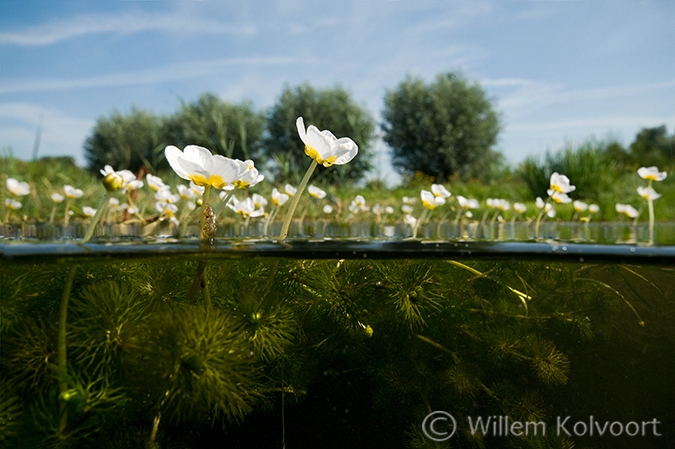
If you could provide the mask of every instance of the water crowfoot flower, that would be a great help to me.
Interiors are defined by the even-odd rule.
[[[5,198],[5,205],[7,209],[7,211],[5,215],[3,223],[7,223],[9,219],[10,215],[12,211],[17,211],[23,207],[22,203],[13,199],[9,198]]]
[[[358,154],[358,146],[354,143],[352,139],[346,137],[338,139],[328,130],[320,131],[312,124],[306,130],[302,116],[296,120],[296,125],[300,138],[305,145],[305,153],[313,160],[299,185],[297,193],[293,197],[285,218],[278,241],[283,242],[287,236],[291,221],[299,202],[299,198],[306,187],[312,175],[318,164],[328,167],[335,165],[342,165],[351,161]]]
[[[659,172],[658,168],[654,166],[650,167],[642,167],[637,171],[639,176],[644,179],[648,180],[648,185],[646,188],[642,187],[638,187],[638,194],[648,201],[649,219],[649,243],[651,246],[654,242],[654,219],[653,200],[661,197],[661,195],[654,191],[652,187],[652,181],[661,181],[665,179],[667,175],[666,172]]]
[[[64,185],[63,189],[66,200],[64,215],[64,225],[68,225],[70,216],[70,209],[74,200],[79,198],[83,196],[83,191],[70,185]]]
[[[616,203],[615,208],[618,213],[625,215],[630,218],[634,219],[633,225],[636,226],[637,222],[640,212],[632,206],[628,204]]]
[[[21,182],[13,178],[7,178],[6,183],[7,190],[11,192],[14,196],[24,196],[30,194],[30,185],[26,182]]]
[[[183,151],[172,145],[165,147],[165,155],[169,163],[178,176],[204,188],[202,204],[203,207],[209,206],[210,189],[215,188],[229,191],[237,188],[241,189],[256,185],[263,180],[264,176],[259,174],[252,160],[241,161],[237,159],[233,159],[220,155],[214,155],[206,148],[195,145],[187,145]],[[203,215],[200,220],[200,229],[203,228]]]

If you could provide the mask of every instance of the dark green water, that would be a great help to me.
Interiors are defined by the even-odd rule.
[[[105,244],[4,242],[0,249],[0,447],[35,448],[282,448],[357,448],[361,447],[414,448],[666,448],[675,445],[675,248],[668,246],[606,245],[552,242],[548,243],[349,241],[299,241],[286,245],[258,241],[220,240],[213,249],[169,239],[132,240]],[[423,430],[424,419],[433,411],[450,413],[456,421],[456,433],[446,442],[434,442]],[[438,420],[427,433],[438,439],[451,429]],[[67,334],[59,336],[59,326],[65,322]],[[477,419],[491,424],[475,429]],[[205,277],[196,277],[201,265]]]

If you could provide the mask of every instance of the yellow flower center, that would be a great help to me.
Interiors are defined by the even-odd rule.
[[[329,167],[333,165],[337,158],[336,154],[327,159],[323,159],[319,154],[317,150],[307,144],[305,147],[305,153],[313,159],[319,164],[323,165],[325,167]]]
[[[233,185],[237,188],[239,189],[243,189],[249,187],[250,184],[247,182],[240,180],[236,180]]]
[[[212,186],[216,188],[222,188],[228,184],[220,176],[212,174],[208,179],[205,176],[196,174],[198,175],[192,175],[189,179],[194,182],[194,184],[201,186]]]
[[[432,210],[436,208],[436,204],[425,200],[423,200],[423,205],[429,209]]]
[[[550,185],[551,189],[558,193],[564,193],[562,187],[558,185]]]

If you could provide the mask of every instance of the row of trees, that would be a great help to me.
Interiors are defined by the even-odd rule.
[[[342,184],[363,179],[372,166],[372,149],[376,136],[376,124],[371,114],[356,102],[343,87],[316,89],[307,83],[296,87],[286,87],[272,107],[265,111],[256,110],[249,101],[236,104],[225,102],[208,92],[192,103],[182,102],[175,114],[160,117],[144,110],[134,109],[127,115],[117,111],[106,117],[100,117],[84,146],[89,168],[96,173],[106,163],[117,169],[128,168],[137,172],[143,165],[152,172],[167,167],[162,150],[169,144],[181,147],[191,144],[201,145],[218,154],[241,159],[251,159],[281,182],[297,182],[308,165],[295,125],[297,116],[303,116],[306,123],[330,130],[338,137],[349,136],[359,145],[360,155],[347,166],[319,168],[316,176],[326,183]],[[390,146],[394,168],[405,177],[422,174],[428,179],[443,183],[454,176],[494,181],[510,171],[503,156],[494,149],[500,129],[500,117],[482,88],[456,73],[439,74],[431,84],[409,76],[395,88],[386,92],[380,128],[384,142]],[[615,142],[599,144],[591,141],[575,147],[569,145],[561,151],[547,154],[544,158],[530,157],[521,164],[516,173],[529,187],[534,195],[543,195],[550,172],[557,171],[573,176],[579,190],[591,197],[612,184],[617,173],[635,169],[642,165],[656,165],[664,169],[673,168],[675,159],[675,135],[668,135],[666,127],[642,129],[628,149]]]
[[[149,112],[134,108],[128,115],[116,111],[109,116],[100,117],[84,146],[89,168],[94,171],[107,164],[136,171],[145,165],[150,171],[164,168],[163,149],[168,143],[181,147],[191,144],[201,145],[218,154],[243,159],[252,158],[279,180],[291,180],[306,170],[307,162],[295,125],[297,116],[304,116],[306,124],[314,124],[321,129],[330,129],[337,137],[348,136],[359,145],[360,155],[347,167],[333,167],[319,170],[318,176],[328,183],[343,183],[362,179],[372,167],[372,149],[376,136],[376,124],[371,114],[356,102],[343,87],[316,89],[307,83],[299,86],[285,88],[274,105],[266,111],[257,111],[250,102],[235,104],[225,102],[212,94],[206,93],[193,103],[182,102],[177,112],[170,116],[158,117]],[[440,74],[434,82],[428,84],[417,78],[408,77],[395,88],[386,93],[382,125],[383,139],[392,149],[394,166],[403,176],[421,172],[441,183],[457,173],[469,178],[482,172],[502,156],[493,150],[499,130],[499,118],[486,94],[477,83],[471,84],[459,74]]]

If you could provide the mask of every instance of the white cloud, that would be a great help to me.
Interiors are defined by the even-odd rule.
[[[37,46],[51,45],[66,40],[87,35],[108,33],[129,34],[147,31],[164,31],[173,33],[190,34],[196,33],[205,34],[253,34],[257,31],[255,27],[244,25],[235,25],[202,18],[192,18],[179,14],[151,14],[143,12],[136,12],[116,15],[106,14],[98,14],[82,15],[52,22],[17,31],[0,33],[0,45]]]
[[[308,58],[302,59],[283,57],[253,57],[251,58],[227,58],[189,62],[135,71],[121,72],[82,78],[32,80],[18,79],[4,79],[0,87],[0,94],[27,92],[50,91],[91,88],[138,85],[177,81],[215,74],[214,70],[228,66],[255,65],[278,65],[311,64],[321,63],[321,60]]]

